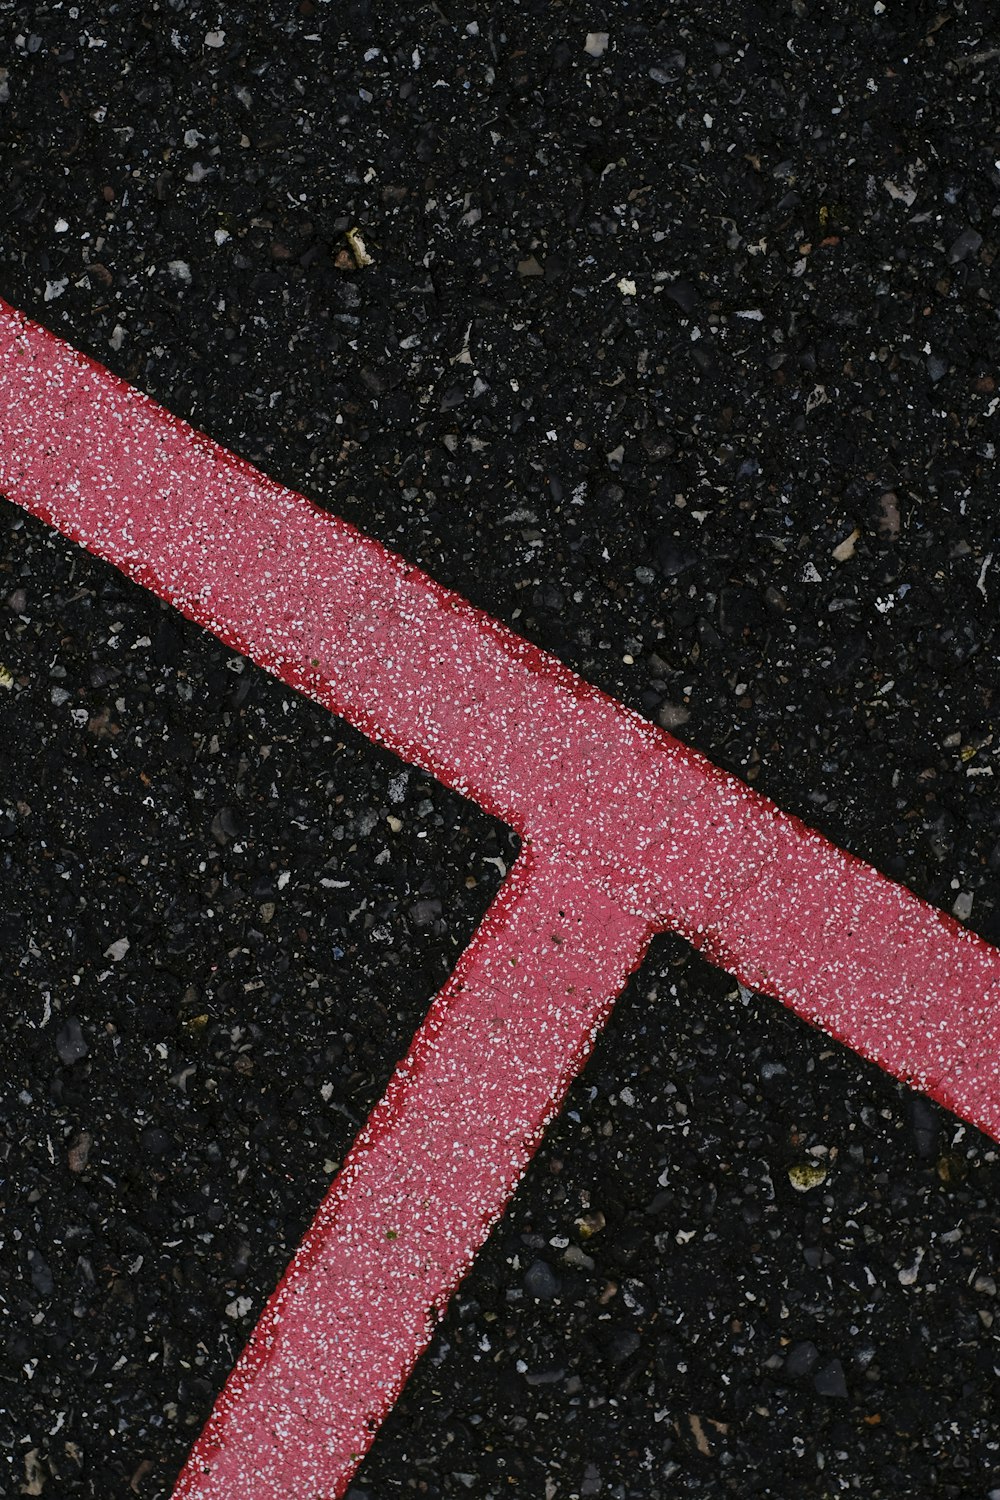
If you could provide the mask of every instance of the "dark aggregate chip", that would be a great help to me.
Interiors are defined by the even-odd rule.
[[[1000,943],[995,443],[1000,401],[995,280],[1000,146],[995,8],[985,3],[557,4],[207,6],[0,4],[0,294],[256,464],[345,516],[893,877]],[[324,1185],[514,854],[508,832],[261,674],[5,504],[0,709],[0,939],[8,1044],[3,1080],[1,1444],[8,1491],[57,1497],[162,1496]],[[1000,1488],[994,1316],[1000,1238],[993,1145],[663,938],[627,992],[592,1061],[358,1477],[352,1495],[584,1496],[930,1496],[984,1500]],[[345,234],[357,227],[374,264],[358,270]]]

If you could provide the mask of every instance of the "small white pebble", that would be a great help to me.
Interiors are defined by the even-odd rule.
[[[63,218],[59,218],[55,223],[54,228],[54,232],[59,234],[67,232],[69,228],[68,222]]]
[[[899,1270],[898,1279],[901,1285],[908,1286],[915,1284],[925,1252],[922,1247],[917,1249],[914,1261],[911,1266]]]
[[[596,58],[603,56],[607,50],[609,42],[609,32],[595,32],[587,34],[584,49],[589,56]]]
[[[205,44],[207,48],[218,49],[224,46],[226,33],[221,30],[217,30],[208,32],[205,37]]]
[[[635,297],[637,288],[635,281],[627,278],[621,278],[616,285],[623,295]]]

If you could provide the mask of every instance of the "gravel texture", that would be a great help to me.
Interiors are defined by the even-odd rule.
[[[772,5],[723,14],[706,5],[427,7],[303,4],[298,9],[0,6],[0,293],[281,480],[330,506],[992,941],[1000,941],[1000,817],[996,789],[995,460],[998,67],[989,5]],[[0,858],[9,1047],[4,1076],[4,1443],[8,1490],[56,1497],[163,1496],[252,1319],[362,1118],[512,854],[506,832],[249,668],[102,566],[5,508]],[[621,1002],[593,1061],[355,1483],[354,1497],[467,1494],[651,1500],[666,1494],[987,1497],[1000,1486],[996,1417],[997,1164],[993,1147],[663,938]]]

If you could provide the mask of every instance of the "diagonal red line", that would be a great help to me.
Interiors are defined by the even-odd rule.
[[[454,1290],[505,1203],[629,973],[640,961],[650,934],[643,920],[626,914],[565,867],[529,849],[522,857],[446,986],[436,999],[406,1059],[359,1137],[241,1358],[182,1474],[174,1500],[307,1500],[342,1493]]]
[[[647,928],[673,927],[751,986],[776,996],[862,1053],[995,1135],[1000,1134],[1000,953],[817,834],[362,535],[262,475],[0,302],[0,490],[115,565],[274,673],[511,823],[549,865],[584,882],[594,900]],[[499,1213],[511,1183],[496,1162],[493,1211]],[[564,1060],[552,1060],[552,1100],[564,1083]]]
[[[994,1134],[1000,1133],[1000,958],[995,950],[759,796],[352,528],[265,477],[0,302],[0,487],[9,497],[108,560],[274,673],[512,824],[520,834],[558,854],[629,910],[683,934],[751,986],[776,996],[860,1052]]]

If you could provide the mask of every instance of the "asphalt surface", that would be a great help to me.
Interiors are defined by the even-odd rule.
[[[995,500],[998,61],[989,5],[749,5],[732,18],[707,5],[428,7],[305,4],[298,11],[46,5],[0,9],[0,294],[281,480],[325,503],[993,942],[1000,942]],[[233,656],[114,573],[3,504],[0,726],[0,919],[8,1042],[2,1072],[2,1492],[64,1497],[163,1496],[328,1179],[514,854],[507,831]],[[351,1496],[606,1496],[988,1496],[1000,1490],[996,1405],[997,1154],[994,1145],[663,938],[621,1001],[593,1059],[361,1471]],[[357,225],[374,264],[359,269],[344,234]]]

